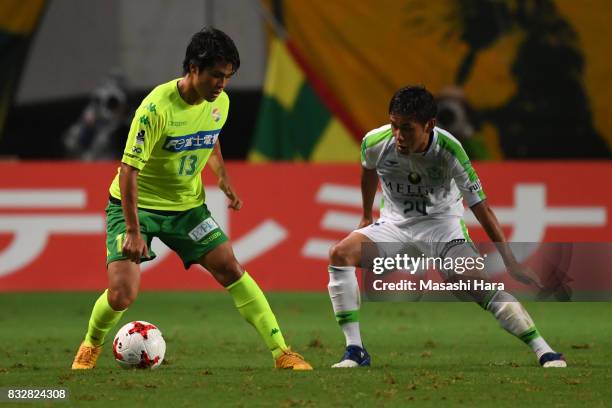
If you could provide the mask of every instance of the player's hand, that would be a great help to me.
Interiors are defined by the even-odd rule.
[[[134,232],[130,233],[126,233],[125,238],[122,249],[122,254],[128,258],[129,260],[138,264],[141,262],[141,257],[149,258],[148,249],[146,243],[139,232]]]
[[[364,216],[358,225],[357,229],[359,229],[367,226],[373,223],[373,218]]]
[[[515,279],[523,283],[528,285],[533,284],[542,290],[543,286],[539,277],[530,267],[522,265],[519,263],[514,263],[508,267],[508,273]]]
[[[237,211],[241,209],[243,205],[243,201],[238,197],[230,183],[225,179],[220,179],[218,185],[219,187],[230,201],[228,208],[230,208]]]

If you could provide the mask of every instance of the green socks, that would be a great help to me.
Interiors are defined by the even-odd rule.
[[[105,290],[101,296],[97,300],[93,308],[89,322],[88,329],[85,339],[85,344],[89,346],[99,346],[104,343],[104,339],[107,334],[115,325],[118,322],[125,310],[120,311],[116,311],[109,305],[107,295],[108,290]]]
[[[226,288],[232,297],[235,305],[241,314],[258,332],[272,353],[274,359],[278,358],[287,347],[275,317],[263,293],[255,281],[251,278],[249,274],[245,271],[241,278],[231,284]]]

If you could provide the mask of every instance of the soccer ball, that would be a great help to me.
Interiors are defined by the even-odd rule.
[[[148,368],[153,369],[158,367],[163,361],[166,349],[165,341],[160,330],[154,325],[144,321],[133,321],[123,326],[117,333],[113,342],[113,353],[117,362],[124,368]]]

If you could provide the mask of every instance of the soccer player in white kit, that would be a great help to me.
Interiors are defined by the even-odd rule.
[[[395,93],[389,104],[390,123],[367,133],[363,139],[361,147],[363,216],[358,228],[330,249],[329,280],[328,289],[336,318],[345,335],[346,349],[342,359],[332,367],[349,367],[370,366],[371,359],[362,342],[359,325],[360,294],[355,269],[361,262],[363,243],[399,242],[414,245],[428,257],[452,257],[454,252],[465,252],[471,241],[462,218],[464,210],[462,196],[491,240],[495,242],[509,273],[522,282],[539,284],[538,277],[529,269],[519,264],[510,250],[500,225],[488,204],[481,183],[460,142],[446,131],[435,126],[437,109],[434,97],[423,87],[412,86],[402,88]],[[533,350],[542,367],[566,367],[566,362],[562,354],[554,352],[538,331],[528,313],[510,293],[500,290],[474,293],[473,299],[494,316],[503,328],[523,341]],[[382,186],[384,205],[379,219],[373,223],[372,208],[379,180]],[[454,271],[440,271],[450,276]],[[474,248],[473,256],[479,256]]]

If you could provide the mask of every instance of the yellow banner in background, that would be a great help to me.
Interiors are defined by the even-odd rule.
[[[41,12],[46,0],[2,0],[0,3],[0,30],[16,34],[30,34],[33,30],[38,21]]]
[[[18,85],[18,81],[24,66],[31,37],[41,17],[45,4],[45,0],[0,0],[0,140],[4,131],[5,121],[12,103],[15,91]],[[43,68],[41,75],[45,72]]]
[[[283,22],[290,39],[364,132],[387,122],[388,102],[394,91],[407,84],[423,84],[439,97],[457,100],[467,114],[464,122],[451,123],[466,143],[474,148],[476,158],[581,157],[609,157],[612,144],[612,117],[606,113],[612,103],[611,64],[607,44],[612,35],[612,2],[605,0],[576,1],[572,0],[455,0],[358,1],[352,0],[286,1],[282,3]]]

